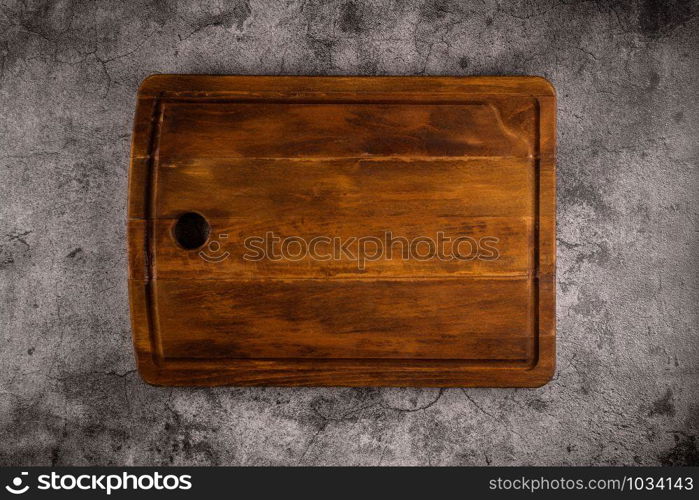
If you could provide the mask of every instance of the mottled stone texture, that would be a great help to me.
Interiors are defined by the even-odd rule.
[[[341,1],[262,2],[241,0],[230,2],[101,1],[1,2],[0,19],[0,464],[507,464],[696,464],[699,417],[699,350],[697,274],[697,181],[699,8],[688,2]],[[558,228],[558,372],[550,385],[532,390],[265,388],[169,389],[146,386],[134,370],[126,287],[125,212],[130,130],[137,86],[149,73],[378,75],[542,75],[553,81],[559,95]]]

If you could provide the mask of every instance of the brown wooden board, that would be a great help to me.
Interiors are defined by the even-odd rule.
[[[145,79],[138,92],[130,170],[128,236],[130,299],[133,336],[139,371],[147,382],[159,385],[278,385],[532,387],[547,383],[555,370],[555,90],[540,77],[277,77],[158,75]]]

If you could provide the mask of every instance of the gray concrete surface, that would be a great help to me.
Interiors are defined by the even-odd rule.
[[[232,2],[47,2],[1,1],[0,24],[0,464],[384,464],[698,464],[699,350],[697,272],[698,7],[688,2],[337,1],[265,2],[240,0]],[[148,74],[164,72],[242,74],[542,75],[554,82],[559,94],[558,372],[551,384],[536,390],[287,389],[271,388],[166,389],[145,385],[135,373],[128,318],[124,224],[130,132],[136,87]]]

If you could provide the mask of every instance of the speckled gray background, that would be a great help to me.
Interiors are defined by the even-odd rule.
[[[265,2],[231,2],[1,2],[0,21],[0,464],[505,464],[696,464],[699,417],[699,350],[697,272],[697,184],[699,8],[688,2],[337,1]],[[558,370],[553,382],[537,390],[288,389],[268,388],[170,389],[146,386],[134,370],[126,287],[125,210],[130,133],[136,88],[147,75],[159,72],[245,74],[543,75],[554,83],[559,95],[558,228]]]

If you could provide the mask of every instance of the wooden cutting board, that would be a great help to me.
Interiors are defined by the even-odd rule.
[[[546,384],[555,369],[555,93],[549,82],[536,77],[270,77],[159,75],[148,78],[139,89],[131,156],[128,233],[130,300],[134,343],[140,373],[147,382],[162,385],[507,386],[528,387]]]

